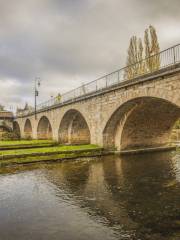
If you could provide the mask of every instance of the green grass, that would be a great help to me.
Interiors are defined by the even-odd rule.
[[[0,141],[0,147],[2,146],[6,146],[21,145],[29,145],[33,144],[31,145],[45,144],[54,143],[54,141],[50,140],[11,140],[9,141]]]
[[[56,154],[49,156],[37,156],[39,157],[33,156],[21,158],[15,158],[11,159],[3,160],[0,161],[0,167],[11,166],[11,165],[28,164],[36,163],[51,162],[55,162],[70,159],[72,159],[84,157],[89,157],[100,156],[102,155],[102,151],[98,150],[91,151],[91,150],[83,152],[73,153],[66,153]]]
[[[60,146],[47,147],[41,148],[24,149],[6,150],[0,151],[0,156],[15,155],[33,154],[38,153],[55,153],[61,151],[68,151],[81,150],[92,149],[96,149],[100,148],[96,145],[82,145],[66,146],[62,146],[58,145]]]
[[[26,149],[10,150],[2,151],[0,152],[0,156],[2,159],[0,161],[0,167],[8,166],[11,165],[24,164],[28,164],[40,162],[52,162],[61,160],[66,159],[72,159],[82,157],[87,157],[100,156],[102,153],[102,148],[101,148],[96,145],[76,145],[72,146],[60,146],[48,147],[32,149]]]

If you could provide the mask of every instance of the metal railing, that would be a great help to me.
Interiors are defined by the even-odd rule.
[[[117,85],[125,81],[134,79],[143,75],[157,71],[167,67],[172,66],[180,62],[180,43],[163,51],[157,54],[144,59],[141,61],[126,67],[120,69],[111,73],[101,77],[93,81],[83,85],[77,88],[63,94],[60,99],[56,97],[49,100],[38,105],[36,110],[41,110],[49,108],[57,105],[59,106],[69,102],[72,102],[78,99],[109,88]],[[35,111],[31,110],[32,111],[27,111],[21,112],[20,116],[22,116],[33,113]]]

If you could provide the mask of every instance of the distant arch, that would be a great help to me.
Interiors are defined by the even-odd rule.
[[[32,125],[30,120],[28,119],[27,119],[24,126],[24,137],[27,139],[31,139],[32,137]]]
[[[90,142],[90,131],[87,123],[84,117],[78,110],[72,109],[65,113],[61,121],[59,128],[59,139],[60,143],[67,144],[89,144]]]
[[[103,141],[104,147],[111,148],[116,148],[120,150],[128,149],[132,149],[142,147],[153,147],[166,145],[169,142],[172,128],[173,128],[174,124],[180,116],[180,108],[172,103],[161,98],[149,97],[141,97],[139,98],[135,98],[128,101],[119,107],[112,115],[108,121],[104,129],[103,134]]]
[[[14,133],[16,138],[19,139],[21,138],[21,133],[19,123],[16,121],[14,121],[13,124],[13,133]]]
[[[43,116],[39,121],[37,129],[37,138],[40,139],[52,139],[53,135],[52,137],[52,128],[51,124],[49,120],[46,116]]]

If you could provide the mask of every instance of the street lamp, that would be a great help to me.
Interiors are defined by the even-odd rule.
[[[37,77],[36,76],[35,81],[34,95],[35,99],[35,119],[37,119],[37,98],[39,94],[38,88],[40,87],[41,83],[40,84],[40,79],[41,78]]]

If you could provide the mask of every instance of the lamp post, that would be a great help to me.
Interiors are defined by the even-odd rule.
[[[37,77],[36,76],[35,81],[34,95],[35,99],[35,119],[37,119],[37,98],[39,94],[38,88],[40,87],[40,79],[41,78]]]

